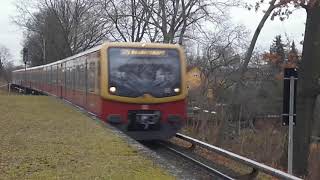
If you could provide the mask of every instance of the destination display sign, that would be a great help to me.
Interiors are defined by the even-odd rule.
[[[121,55],[126,56],[166,56],[167,54],[168,53],[164,50],[155,50],[149,49],[151,50],[147,49],[125,49],[121,50]]]

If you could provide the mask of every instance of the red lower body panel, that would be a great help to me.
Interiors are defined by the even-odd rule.
[[[157,104],[134,104],[124,103],[107,100],[103,100],[102,103],[102,108],[103,110],[100,118],[104,120],[106,120],[109,114],[117,114],[121,115],[122,119],[124,120],[123,123],[128,123],[128,111],[131,110],[156,110],[161,112],[161,121],[166,122],[168,115],[175,115],[179,116],[183,119],[186,119],[186,107],[185,100],[183,100],[172,102]]]
[[[171,102],[155,104],[134,104],[112,101],[103,98],[99,95],[91,93],[87,93],[83,91],[74,90],[60,86],[55,86],[43,84],[30,84],[31,88],[53,95],[63,98],[79,106],[96,115],[104,121],[109,123],[110,116],[115,116],[120,120],[114,125],[125,132],[129,135],[136,139],[141,140],[162,139],[166,139],[173,136],[184,124],[186,119],[186,101],[182,100]],[[159,112],[160,116],[157,118],[157,122],[159,125],[159,129],[155,130],[149,130],[147,129],[130,131],[128,127],[134,123],[139,123],[128,113],[132,111],[137,112]]]

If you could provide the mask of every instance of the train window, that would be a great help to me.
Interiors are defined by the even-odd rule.
[[[71,73],[71,80],[72,88],[74,91],[75,87],[75,70],[74,63],[72,64]]]
[[[57,85],[58,87],[59,83],[59,68],[60,70],[59,65],[58,63],[55,67],[55,71],[54,75],[55,79],[55,85]]]
[[[61,76],[62,72],[62,64],[61,63],[57,65],[57,85],[60,86],[63,84],[61,83],[62,81],[62,74]]]
[[[100,72],[100,63],[99,59],[97,59],[96,64],[97,71],[96,76],[96,87],[98,94],[100,91],[100,75],[101,77]]]
[[[68,77],[68,85],[67,85],[69,89],[72,89],[72,76],[73,78],[72,73],[72,67],[69,67],[68,70],[67,79]]]
[[[51,82],[53,86],[56,84],[55,79],[55,72],[56,74],[55,66],[52,66],[52,68],[51,72],[52,72],[51,76],[52,82]]]
[[[54,65],[50,67],[52,67],[51,73],[52,85],[55,86],[56,84],[56,66]]]
[[[47,85],[49,84],[49,80],[48,67],[46,67],[45,70],[45,74],[46,78],[45,76],[45,81]]]
[[[61,81],[60,84],[61,86],[65,86],[65,75],[66,71],[65,67],[65,63],[63,63],[61,64],[60,77]]]
[[[70,66],[69,68],[70,64],[68,61],[65,63],[66,69],[66,83],[65,86],[67,90],[70,86]]]
[[[80,65],[79,78],[79,82],[80,88],[79,89],[83,91],[85,90],[85,78],[84,73],[85,75],[84,65],[82,64]]]
[[[52,83],[52,72],[51,74],[52,70],[52,68],[50,65],[48,68],[48,84],[51,85]]]
[[[31,82],[34,83],[35,83],[35,75],[36,71],[34,70],[32,70],[31,73]]]
[[[70,64],[68,75],[69,75],[68,79],[69,77],[69,89],[73,89],[73,68]]]
[[[32,70],[30,71],[31,75],[31,82],[34,83],[35,81],[34,77],[35,79],[35,70]]]
[[[88,79],[88,91],[90,92],[94,92],[95,88],[95,72],[96,74],[95,69],[95,62],[90,62],[88,68],[87,73],[88,71],[88,76],[87,81]]]
[[[99,56],[98,52],[94,52],[90,54],[88,58],[87,75],[88,91],[92,93],[92,92],[99,93],[99,75],[98,77],[99,71]]]
[[[76,84],[75,89],[79,90],[80,88],[80,77],[79,76],[80,72],[79,74],[80,70],[80,66],[77,64],[79,63],[77,63],[75,71],[75,84],[76,82],[75,86]]]
[[[177,95],[177,92],[180,92],[181,82],[181,75],[179,55],[178,51],[173,49],[159,50],[153,50],[147,49],[141,50],[137,49],[109,48],[108,52],[109,72],[109,86],[117,87],[117,95],[128,97],[138,97],[145,94],[149,94],[157,98],[173,96]],[[176,93],[176,89],[178,89]]]
[[[67,61],[66,63],[67,69],[67,87],[69,90],[73,88],[72,79],[73,78],[72,71],[72,63],[71,61]]]
[[[54,70],[53,66],[51,66],[50,73],[50,82],[53,87],[54,83],[54,79],[52,78],[54,78],[53,74],[55,73],[53,72]]]
[[[65,87],[67,90],[68,86],[68,75],[69,69],[67,65],[67,61],[65,64]]]

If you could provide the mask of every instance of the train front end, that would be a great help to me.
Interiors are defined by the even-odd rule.
[[[185,81],[186,71],[185,56],[183,50],[177,45],[143,43],[112,43],[105,46],[101,52],[102,59],[101,66],[101,95],[103,99],[102,107],[103,109],[102,118],[109,123],[117,127],[136,140],[146,140],[167,139],[173,136],[185,124],[186,116],[186,102],[185,98],[187,93]]]

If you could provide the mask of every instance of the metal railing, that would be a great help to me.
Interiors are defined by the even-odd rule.
[[[182,134],[178,133],[177,132],[176,137],[177,137],[184,140],[189,142],[194,145],[197,145],[203,148],[207,149],[220,155],[233,160],[240,163],[253,168],[253,172],[261,171],[274,177],[287,180],[302,180],[302,179],[271,167],[239,155],[223,149],[204,142],[198,140]]]
[[[3,84],[5,85],[0,85],[0,88],[10,85],[8,84]]]

